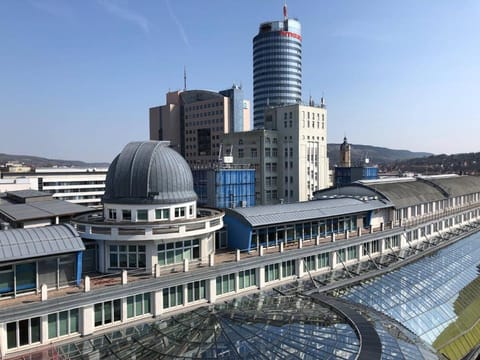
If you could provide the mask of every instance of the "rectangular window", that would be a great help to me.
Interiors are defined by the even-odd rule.
[[[13,292],[14,288],[14,276],[13,267],[11,266],[2,266],[4,267],[0,267],[0,294],[4,294],[8,293]]]
[[[116,299],[118,300],[109,301],[98,303],[94,305],[94,323],[95,327],[113,323],[121,320],[121,303],[120,299]]]
[[[233,273],[225,275],[221,276],[216,277],[216,294],[219,295],[227,293],[232,292],[235,290],[235,274]]]
[[[122,212],[122,220],[127,221],[131,221],[131,210],[127,210],[123,209]]]
[[[148,210],[144,209],[141,209],[137,210],[137,221],[148,221]]]
[[[36,263],[31,261],[30,263],[18,264],[15,266],[16,270],[16,291],[19,292],[28,291],[36,289]]]
[[[36,317],[34,318],[28,319],[7,323],[7,348],[10,349],[40,342],[40,317]]]
[[[220,230],[216,232],[215,233],[215,249],[221,249],[226,248],[228,247],[227,240],[227,232],[224,230]]]
[[[116,218],[116,209],[109,209],[109,219],[115,220]]]
[[[282,278],[283,278],[295,275],[295,260],[290,260],[282,262]]]
[[[145,245],[110,245],[109,248],[110,268],[146,268],[146,250]]]
[[[257,285],[256,276],[256,270],[255,268],[239,272],[239,288],[242,289]]]
[[[312,271],[315,270],[315,256],[313,255],[314,256],[309,256],[305,258],[304,259],[304,266],[308,271]]]
[[[276,264],[265,265],[265,282],[268,282],[281,279],[280,278],[280,267],[278,263]]]
[[[178,263],[182,263],[184,259],[192,260],[200,258],[200,253],[199,240],[195,238],[194,240],[178,241],[174,243],[162,244],[157,244],[157,260],[158,264],[163,265],[168,265]]]
[[[150,297],[151,297],[150,293],[144,293],[133,296],[127,297],[127,318],[137,317],[145,314],[149,314],[151,312]]]
[[[178,218],[185,217],[185,207],[179,207],[175,208],[174,212],[175,216],[175,218]]]
[[[155,216],[156,220],[168,220],[169,218],[169,209],[155,209]]]
[[[9,349],[17,347],[17,336],[16,332],[17,326],[17,322],[10,322],[12,323],[7,323],[7,348]]]
[[[206,281],[204,280],[200,280],[202,281],[197,281],[187,284],[187,300],[188,302],[192,302],[197,301],[202,299],[206,299]]]
[[[178,286],[174,286],[169,288],[163,289],[163,308],[166,309],[177,306],[182,305],[183,305],[183,287],[184,286],[180,285]]]
[[[356,259],[357,257],[357,248],[354,246],[350,246],[352,247],[347,248],[347,256],[348,260]]]

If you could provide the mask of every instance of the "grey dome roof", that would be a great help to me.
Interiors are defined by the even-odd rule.
[[[126,145],[122,151],[113,161],[110,165],[107,173],[105,193],[103,199],[103,203],[148,204],[168,204],[195,201],[197,196],[193,189],[193,177],[188,164],[181,155],[169,147],[169,141],[146,141],[142,142],[132,142]]]

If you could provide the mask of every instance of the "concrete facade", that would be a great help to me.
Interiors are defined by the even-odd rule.
[[[37,190],[51,193],[54,199],[63,200],[77,204],[93,207],[100,207],[101,201],[105,188],[105,181],[107,168],[38,168],[33,171],[26,173],[11,173],[5,172],[1,174],[3,181],[14,181],[18,184],[22,182],[28,181],[32,190]],[[0,182],[0,188],[3,186]]]
[[[231,89],[224,90],[218,93],[204,90],[193,90],[169,92],[166,96],[166,105],[150,108],[150,140],[169,140],[173,148],[185,158],[192,169],[211,168],[218,164],[222,153],[221,138],[225,133],[248,130],[250,122],[249,109],[249,102],[243,98],[243,92],[240,87],[234,85]]]
[[[329,170],[329,163],[327,155],[327,110],[323,103],[318,106],[312,104],[308,106],[299,104],[269,108],[265,110],[265,130],[254,130],[249,132],[226,134],[223,139],[223,146],[232,154],[235,163],[252,165],[257,170],[256,187],[256,203],[265,205],[286,202],[306,201],[312,198],[314,191],[330,187]]]

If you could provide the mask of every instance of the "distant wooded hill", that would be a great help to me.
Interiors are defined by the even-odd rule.
[[[80,161],[74,160],[70,160],[50,159],[36,156],[26,155],[16,155],[0,153],[0,165],[4,164],[8,162],[18,162],[35,168],[40,167],[51,167],[55,166],[66,167],[107,167],[109,163],[91,163]]]
[[[369,165],[377,165],[382,166],[385,164],[390,164],[399,161],[410,159],[427,157],[432,155],[431,153],[421,152],[414,152],[406,150],[398,150],[381,147],[366,145],[351,144],[352,148],[352,165],[357,166],[365,164],[365,159],[369,158]],[[339,164],[340,158],[340,144],[328,144],[328,155],[331,168]]]
[[[452,173],[474,175],[480,175],[480,152],[474,153],[465,153],[449,155],[444,154],[438,155],[433,155],[422,158],[417,158],[392,162],[383,167],[383,171],[404,173],[407,172],[420,173],[426,175]]]
[[[443,154],[439,155],[423,152],[414,152],[406,150],[399,150],[367,145],[352,144],[352,165],[359,166],[365,164],[365,158],[369,158],[369,165],[378,165],[381,172],[391,172],[406,173],[408,172],[419,173],[426,175],[431,174],[454,173],[476,175],[480,175],[480,152],[449,155]],[[0,153],[0,165],[13,161],[19,162],[31,167],[50,167],[54,166],[65,167],[108,167],[109,163],[92,163],[75,160],[50,159],[31,155],[16,155]],[[340,144],[328,144],[328,155],[331,168],[339,164],[339,154]]]
[[[390,164],[398,161],[415,158],[420,158],[432,155],[433,154],[422,152],[413,152],[406,150],[397,150],[367,145],[358,145],[352,144],[352,159],[353,165],[360,165],[364,163],[365,158],[369,159],[371,165],[377,165]],[[50,167],[54,166],[69,167],[107,167],[109,163],[91,163],[75,160],[50,159],[31,155],[16,155],[0,153],[0,165],[10,161],[15,161],[33,167]],[[339,164],[339,152],[340,144],[328,144],[328,155],[331,167]]]

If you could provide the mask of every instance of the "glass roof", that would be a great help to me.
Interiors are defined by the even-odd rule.
[[[306,294],[318,291],[311,279],[283,285],[269,291],[236,298],[227,302],[202,307],[157,321],[147,320],[140,324],[58,347],[58,355],[71,359],[89,357],[127,359],[176,359],[219,358],[232,359],[296,359],[355,359],[361,351],[359,338],[350,324],[338,310],[315,301]],[[384,275],[369,279],[359,285],[333,291],[339,296],[337,300],[355,309],[373,326],[381,341],[381,359],[438,359],[437,353],[447,354],[451,359],[460,358],[478,342],[480,311],[480,279],[478,267],[480,263],[480,232]],[[318,284],[327,284],[354,274],[363,273],[379,264],[385,265],[393,258],[386,256],[377,260],[376,264],[366,263],[314,277]]]
[[[73,344],[61,346],[57,349],[60,356],[71,359],[94,355],[101,358],[110,357],[121,359],[181,358],[186,359],[201,358],[248,359],[252,358],[269,359],[289,359],[293,358],[312,359],[355,359],[359,349],[359,341],[352,327],[343,319],[335,313],[310,299],[291,295],[285,296],[273,292],[257,294],[240,298],[224,304],[204,307],[163,320],[140,325],[113,332]]]
[[[342,291],[340,296],[344,299],[365,305],[390,316],[401,323],[428,343],[444,353],[448,353],[449,344],[455,349],[449,358],[459,358],[461,353],[465,354],[480,341],[478,334],[476,339],[471,336],[461,343],[454,346],[452,340],[457,337],[478,327],[476,323],[480,317],[480,280],[478,268],[480,261],[480,233],[475,234],[422,259],[379,277],[369,279],[361,284]],[[459,345],[463,350],[458,349]]]

